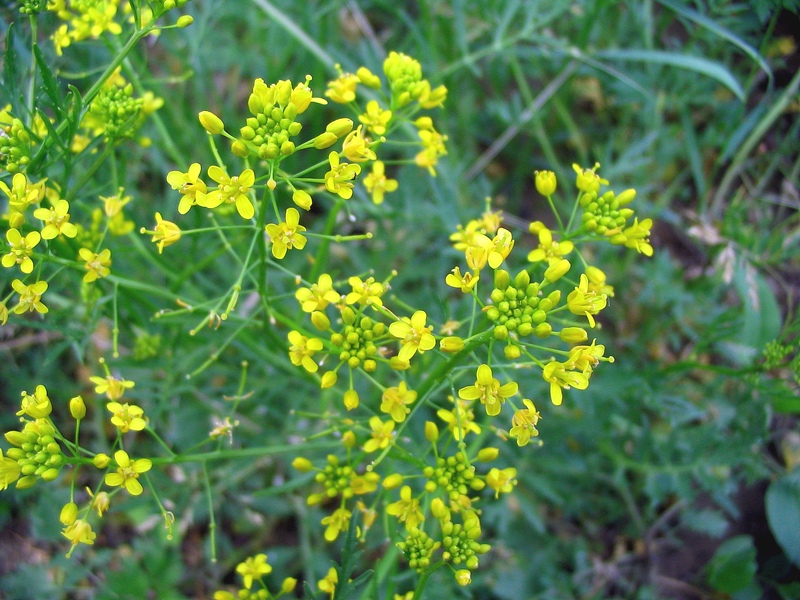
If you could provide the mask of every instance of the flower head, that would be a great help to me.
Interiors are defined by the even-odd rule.
[[[586,389],[588,386],[588,378],[584,373],[567,369],[574,365],[561,363],[556,361],[552,361],[545,365],[543,371],[543,377],[546,382],[550,383],[550,394],[552,403],[557,406],[562,403],[563,395],[562,390],[574,387],[578,389]]]
[[[366,106],[366,112],[359,116],[359,120],[362,124],[366,125],[368,130],[372,133],[378,136],[382,136],[386,133],[387,127],[391,120],[393,115],[392,110],[383,110],[377,101],[371,99]]]
[[[10,251],[2,257],[2,267],[9,268],[17,264],[23,273],[31,273],[33,269],[33,262],[30,256],[33,249],[41,239],[41,235],[36,231],[31,231],[24,238],[17,229],[11,228],[6,233],[6,237],[10,247]]]
[[[94,376],[90,377],[90,381],[95,384],[95,392],[98,394],[105,394],[109,400],[115,401],[122,397],[127,389],[135,387],[135,382],[107,375],[106,377]]]
[[[515,484],[517,483],[515,478],[517,474],[517,468],[510,467],[505,469],[492,468],[486,476],[486,484],[495,491],[495,498],[497,498],[501,492],[508,493],[512,491]]]
[[[198,163],[193,163],[186,173],[178,171],[172,171],[168,173],[167,180],[171,187],[181,193],[182,197],[178,207],[179,214],[186,214],[193,205],[205,206],[205,199],[207,192],[207,188],[205,182],[199,178],[202,166]]]
[[[53,239],[61,235],[63,235],[69,238],[74,238],[77,234],[77,228],[74,224],[70,222],[69,207],[68,201],[63,199],[58,199],[51,208],[39,208],[34,211],[33,216],[43,221],[45,225],[41,233],[42,238],[46,240]]]
[[[391,179],[387,179],[385,175],[385,166],[383,162],[376,160],[372,166],[372,171],[365,177],[363,182],[366,189],[372,196],[373,203],[377,205],[381,204],[384,200],[385,194],[397,190],[398,186],[397,180]]]
[[[573,314],[586,316],[590,326],[594,328],[596,324],[593,315],[598,313],[607,305],[607,298],[605,294],[599,294],[595,291],[589,289],[589,280],[585,274],[581,274],[579,286],[574,289],[567,297],[567,307]]]
[[[405,381],[401,381],[396,387],[390,387],[385,389],[382,395],[382,401],[380,406],[380,410],[385,413],[389,414],[394,421],[399,423],[405,420],[406,415],[410,412],[409,405],[416,401],[417,397],[417,392],[413,390],[409,390]]]
[[[395,422],[391,419],[384,422],[378,416],[374,416],[369,419],[369,424],[372,431],[370,439],[366,441],[363,448],[365,452],[369,453],[377,450],[387,448],[394,436],[394,428]]]
[[[288,333],[288,338],[291,345],[289,349],[289,356],[292,363],[297,366],[303,366],[308,372],[315,373],[318,369],[318,365],[312,358],[315,353],[323,349],[323,344],[321,340],[317,338],[309,338],[301,334],[297,331],[292,331]]]
[[[535,428],[541,418],[532,401],[528,399],[523,399],[523,403],[526,408],[516,411],[512,418],[512,426],[509,433],[509,436],[516,439],[518,446],[524,446],[528,444],[532,436],[537,436],[539,431]]]
[[[122,434],[132,430],[139,431],[145,429],[146,423],[142,416],[144,413],[143,409],[139,406],[126,403],[123,404],[113,401],[108,403],[106,407],[112,414],[111,423],[117,427]]]
[[[251,589],[254,579],[260,580],[263,576],[272,572],[272,566],[267,563],[268,558],[266,554],[261,553],[247,559],[237,565],[236,570],[243,578],[243,584],[246,589]]]
[[[374,305],[379,307],[383,306],[381,296],[386,290],[384,285],[374,280],[374,277],[370,277],[364,280],[356,276],[348,278],[353,291],[347,295],[345,300],[348,305],[358,303],[363,306]]]
[[[105,277],[110,274],[111,256],[111,250],[105,249],[99,253],[95,253],[87,248],[81,248],[79,251],[79,256],[86,263],[85,267],[87,271],[83,278],[83,282],[92,282],[100,278]]]
[[[307,229],[299,223],[299,213],[296,208],[291,207],[286,210],[285,221],[278,224],[267,224],[266,231],[272,242],[272,255],[276,258],[281,259],[285,257],[287,250],[295,248],[302,249],[306,246],[307,238],[301,233]]]
[[[132,495],[140,495],[143,490],[142,484],[138,481],[140,474],[147,472],[152,468],[152,461],[145,458],[133,461],[124,450],[119,450],[113,455],[118,466],[116,472],[107,473],[104,480],[106,485],[113,487],[119,486],[124,488]]]
[[[159,254],[162,254],[164,248],[178,242],[182,235],[179,226],[173,222],[164,220],[159,212],[155,212],[156,225],[153,232],[142,230],[142,232],[152,234],[151,241],[157,244]]]
[[[50,309],[41,302],[41,297],[49,287],[47,281],[39,281],[32,284],[26,285],[19,279],[12,280],[12,287],[20,296],[19,301],[13,310],[14,313],[21,314],[31,311],[35,311],[44,314]]]
[[[332,276],[324,272],[319,278],[317,283],[312,284],[310,288],[300,288],[295,292],[295,296],[304,312],[312,313],[316,311],[324,310],[329,304],[339,302],[340,296],[333,288]]]
[[[18,416],[26,415],[36,419],[42,419],[48,416],[52,410],[52,405],[47,393],[45,386],[41,385],[37,385],[36,389],[33,395],[24,392],[22,393],[21,408],[16,414]]]
[[[432,326],[426,326],[427,314],[423,311],[416,311],[409,320],[406,316],[400,320],[393,323],[389,326],[389,331],[391,335],[401,340],[401,348],[398,355],[401,361],[408,361],[418,352],[421,354],[435,347],[436,341],[431,332]]]
[[[217,188],[209,192],[205,197],[203,205],[213,209],[224,203],[235,204],[237,212],[243,219],[251,219],[255,213],[255,209],[248,195],[255,182],[255,175],[252,169],[245,169],[240,175],[231,177],[220,166],[212,165],[208,170],[209,177],[219,184]]]
[[[354,185],[352,182],[362,170],[360,164],[344,163],[340,163],[340,158],[338,153],[334,151],[329,154],[329,159],[330,169],[324,176],[325,187],[329,192],[337,194],[344,199],[352,198]]]
[[[418,499],[412,497],[412,489],[408,486],[402,486],[400,493],[401,499],[386,506],[386,512],[390,515],[396,516],[400,522],[405,522],[407,531],[418,528],[425,518],[420,508],[420,504]]]
[[[487,414],[491,416],[495,416],[500,413],[501,408],[506,399],[516,394],[518,390],[518,384],[515,382],[511,382],[501,385],[498,379],[494,378],[491,369],[488,365],[480,365],[477,370],[477,377],[474,385],[461,388],[458,393],[459,397],[464,400],[474,400],[478,399],[485,405]]]

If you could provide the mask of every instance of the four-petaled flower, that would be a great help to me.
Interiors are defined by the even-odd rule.
[[[475,421],[474,411],[471,407],[473,401],[466,401],[460,398],[452,410],[440,409],[436,412],[438,417],[447,423],[448,429],[452,434],[455,441],[460,441],[470,432],[477,434],[481,434],[481,428]],[[450,396],[450,400],[455,403]]]
[[[342,506],[329,516],[322,519],[321,524],[326,526],[324,534],[325,539],[329,542],[333,542],[338,536],[341,531],[347,530],[352,513]]]
[[[254,579],[260,579],[264,576],[272,572],[272,566],[267,563],[267,554],[261,553],[252,557],[248,557],[244,562],[238,564],[235,571],[243,577],[243,584],[246,589],[251,589]]]
[[[539,246],[528,254],[528,261],[533,262],[548,261],[548,265],[552,266],[557,263],[565,256],[572,252],[574,248],[574,243],[568,240],[559,242],[554,240],[552,232],[539,220],[530,224],[529,228],[530,232],[537,235],[539,239]]]
[[[369,131],[378,136],[382,136],[386,133],[387,127],[392,118],[393,114],[391,110],[386,110],[382,109],[377,101],[371,99],[366,106],[366,112],[359,116],[359,120],[362,124],[366,125]]]
[[[90,377],[90,381],[95,384],[95,392],[98,394],[106,394],[107,398],[113,401],[117,400],[123,396],[126,389],[135,387],[135,382],[118,378],[109,375],[105,377],[95,376]]]
[[[556,361],[552,361],[545,365],[543,371],[543,376],[544,380],[550,383],[550,394],[552,403],[557,406],[562,403],[563,395],[562,389],[569,389],[572,387],[582,390],[588,388],[588,377],[584,373],[575,371],[568,371],[566,365]]]
[[[348,281],[352,287],[353,291],[346,296],[346,304],[350,305],[358,303],[364,306],[372,305],[382,307],[383,303],[381,297],[386,289],[384,285],[375,281],[372,276],[364,280],[356,276],[352,276]]]
[[[589,280],[585,274],[581,274],[579,285],[568,295],[567,302],[567,307],[573,314],[586,316],[589,323],[590,327],[595,327],[596,323],[593,315],[598,313],[607,305],[607,298],[605,294],[599,294],[595,291],[589,289]]]
[[[45,225],[41,233],[41,237],[46,240],[54,239],[60,235],[63,235],[69,238],[74,238],[78,231],[76,226],[70,222],[69,205],[68,200],[58,199],[51,208],[39,208],[34,211],[33,216],[43,221]]]
[[[459,267],[455,267],[445,278],[445,283],[449,286],[460,290],[465,294],[469,293],[473,290],[479,279],[479,275],[476,273],[466,272],[462,275]]]
[[[9,268],[18,264],[21,271],[27,274],[32,272],[34,264],[30,256],[33,249],[41,240],[41,235],[36,231],[31,231],[24,238],[16,228],[10,228],[5,235],[10,246],[10,251],[2,257],[2,267]]]
[[[537,436],[539,431],[535,428],[541,417],[532,401],[528,399],[523,399],[523,403],[527,408],[516,411],[512,418],[512,426],[509,432],[509,436],[516,439],[518,446],[524,446],[528,444],[532,436]]]
[[[347,163],[341,163],[338,153],[334,151],[329,154],[329,158],[330,170],[325,174],[324,179],[325,187],[329,192],[337,194],[342,198],[346,200],[352,198],[354,185],[352,182],[361,171],[361,167],[359,164]]]
[[[418,499],[412,497],[412,491],[410,486],[402,486],[400,493],[401,499],[386,506],[386,512],[390,515],[396,516],[400,522],[405,522],[407,530],[415,529],[423,522],[424,516],[420,508],[420,504]]]
[[[178,225],[171,221],[163,220],[160,213],[156,211],[155,215],[156,223],[154,231],[145,233],[152,233],[152,242],[157,244],[159,254],[162,254],[164,248],[173,244],[179,241],[181,237],[181,231]]]
[[[366,190],[371,194],[373,203],[377,205],[381,204],[384,200],[385,194],[397,190],[398,186],[398,181],[393,179],[386,178],[385,173],[385,164],[381,161],[375,161],[372,166],[372,171],[365,177],[363,182]]]
[[[395,422],[391,419],[384,422],[377,415],[370,418],[369,423],[371,430],[371,438],[364,443],[363,450],[368,453],[373,452],[379,449],[385,449],[394,437],[394,428]]]
[[[303,366],[308,372],[315,373],[318,369],[318,365],[312,358],[313,354],[323,349],[323,345],[322,340],[315,338],[309,338],[301,334],[297,331],[290,331],[288,335],[288,339],[291,345],[289,349],[289,356],[292,363],[297,366]]]
[[[312,284],[310,288],[300,288],[295,292],[295,296],[304,312],[310,313],[323,310],[331,303],[336,303],[341,299],[340,295],[334,290],[332,278],[329,274],[323,273],[319,278],[317,283]]]
[[[276,258],[281,259],[285,257],[287,250],[295,248],[302,249],[306,246],[307,238],[301,233],[307,229],[299,223],[299,213],[296,208],[291,207],[286,210],[286,220],[278,224],[268,224],[266,227],[266,232],[272,243],[272,255]]]
[[[515,478],[517,474],[517,468],[510,467],[505,469],[492,468],[486,476],[486,484],[495,491],[495,498],[497,498],[501,492],[508,493],[512,491],[514,486],[517,482]]]
[[[50,309],[41,302],[41,297],[49,287],[47,281],[39,281],[32,284],[26,285],[19,279],[12,280],[12,288],[20,295],[19,302],[12,311],[17,314],[22,314],[29,311],[35,311],[44,314]]]
[[[238,214],[245,219],[251,219],[255,213],[253,204],[248,195],[255,182],[255,175],[253,169],[246,169],[238,176],[230,177],[220,166],[212,165],[208,170],[209,177],[219,184],[217,188],[207,193],[202,205],[208,208],[215,208],[224,202],[235,204]]]
[[[518,384],[515,382],[509,382],[501,386],[499,380],[493,377],[491,368],[485,364],[479,366],[477,370],[477,377],[474,385],[461,388],[458,393],[460,398],[466,400],[474,400],[479,399],[485,406],[487,414],[491,416],[495,416],[500,413],[502,405],[506,399],[516,394],[518,390]]]
[[[143,490],[142,484],[138,481],[140,474],[147,472],[152,468],[152,461],[145,458],[136,460],[132,460],[124,450],[117,450],[114,455],[115,460],[118,466],[116,472],[111,472],[106,474],[104,480],[106,485],[113,487],[119,486],[124,488],[132,495],[140,495]]]
[[[205,182],[199,178],[202,166],[198,163],[193,163],[186,173],[178,171],[172,171],[168,173],[167,180],[172,188],[179,191],[182,196],[178,208],[179,214],[186,214],[193,205],[205,206],[205,199],[207,192],[207,188]]]
[[[34,394],[22,393],[21,408],[16,414],[18,416],[26,415],[36,419],[42,419],[47,417],[52,411],[52,405],[45,386],[41,385],[37,385]]]
[[[401,348],[398,355],[399,359],[403,361],[408,361],[418,352],[421,354],[435,347],[436,341],[431,332],[432,326],[426,327],[427,314],[421,310],[415,312],[410,319],[406,317],[391,324],[389,328],[390,334],[401,340]]]
[[[381,411],[390,415],[393,420],[398,423],[404,421],[406,416],[410,411],[407,405],[412,404],[417,398],[417,392],[413,390],[409,390],[405,381],[401,381],[398,386],[386,388],[382,395],[382,402],[380,406]]]
[[[79,251],[79,256],[86,263],[85,267],[87,271],[83,278],[83,282],[92,282],[100,278],[105,277],[110,274],[111,256],[111,250],[105,249],[99,253],[95,253],[87,248],[81,248]]]
[[[145,429],[146,423],[142,416],[144,412],[142,408],[136,405],[132,405],[127,403],[124,404],[114,401],[108,403],[106,407],[112,414],[111,423],[117,427],[122,434],[132,430],[139,431]]]

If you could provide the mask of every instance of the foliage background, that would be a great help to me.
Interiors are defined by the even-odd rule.
[[[547,407],[541,427],[542,448],[502,449],[520,472],[516,493],[486,510],[494,550],[463,598],[704,598],[726,593],[736,598],[797,598],[800,528],[798,489],[797,361],[766,370],[760,354],[770,340],[794,343],[797,336],[800,142],[797,3],[541,1],[462,2],[317,1],[313,2],[193,0],[186,8],[196,22],[142,43],[130,61],[143,86],[167,100],[147,129],[152,147],[126,146],[121,177],[135,198],[130,208],[137,227],[150,224],[154,210],[174,216],[177,199],[164,182],[167,171],[207,161],[195,115],[211,109],[225,119],[241,118],[253,78],[297,80],[310,73],[319,90],[339,62],[346,71],[363,64],[377,72],[388,49],[406,52],[422,62],[426,76],[450,90],[439,128],[449,136],[448,154],[435,179],[419,178],[413,166],[399,170],[400,191],[379,208],[362,207],[352,231],[373,230],[374,241],[332,250],[343,271],[400,271],[392,289],[411,305],[424,304],[442,320],[459,315],[442,280],[457,258],[446,239],[455,226],[481,213],[488,195],[512,224],[549,218],[530,180],[533,169],[553,169],[566,189],[573,161],[586,166],[598,161],[616,188],[636,187],[640,213],[654,216],[656,257],[641,262],[611,251],[601,258],[617,295],[603,319],[602,339],[617,360],[587,392],[569,394],[562,411]],[[243,557],[265,549],[277,573],[319,580],[339,551],[321,542],[316,511],[308,509],[287,455],[208,466],[215,494],[218,564],[209,563],[208,514],[197,465],[170,470],[179,535],[168,542],[147,503],[132,498],[121,512],[109,516],[97,546],[68,561],[56,522],[67,488],[48,485],[0,497],[0,596],[8,598],[207,598]],[[205,437],[212,419],[238,390],[242,360],[248,362],[247,399],[242,405],[237,440],[298,440],[316,431],[317,385],[301,378],[285,356],[284,332],[248,331],[221,348],[227,329],[186,336],[197,321],[153,318],[164,302],[130,290],[120,305],[120,322],[162,337],[160,355],[141,361],[126,353],[116,366],[138,383],[134,395],[170,444],[182,449]],[[44,380],[66,398],[86,388],[86,367],[107,352],[110,326],[95,315],[75,313],[30,330],[3,332],[0,428],[14,427],[18,391]],[[166,262],[153,261],[146,243],[134,234],[114,262],[169,290],[188,287],[200,299],[230,279],[224,250],[191,239]],[[108,59],[110,50],[101,41],[67,51],[60,73],[79,88],[87,82],[85,67]],[[19,15],[11,7],[0,9],[2,34]],[[770,523],[764,507],[767,488],[775,502]],[[17,40],[22,64],[30,63],[29,47]],[[321,130],[327,120],[322,110],[309,131]],[[376,545],[362,561],[374,560],[387,548]],[[108,184],[99,173],[98,191]]]

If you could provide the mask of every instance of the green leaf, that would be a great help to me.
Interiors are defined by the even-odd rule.
[[[59,120],[62,118],[64,103],[58,82],[48,64],[47,59],[39,46],[34,43],[33,48],[34,55],[40,72],[45,92],[52,102],[53,107]]]
[[[617,50],[608,50],[597,52],[595,56],[611,60],[632,61],[668,65],[694,71],[715,79],[734,93],[739,100],[744,101],[746,97],[741,86],[728,69],[721,64],[701,57],[679,54],[664,51],[652,50],[621,49]]]
[[[2,90],[7,97],[7,101],[12,104],[12,109],[18,100],[17,79],[17,54],[14,50],[15,36],[15,32],[14,23],[10,23],[6,33],[6,44],[3,65]]]
[[[800,471],[795,471],[781,477],[770,484],[766,494],[765,503],[767,520],[774,536],[786,555],[795,565],[800,566]]]
[[[715,590],[725,593],[733,593],[745,589],[753,583],[757,567],[756,562],[756,550],[751,536],[745,535],[741,535],[730,538],[721,544],[708,564],[708,582]]]

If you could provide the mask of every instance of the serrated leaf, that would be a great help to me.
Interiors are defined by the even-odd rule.
[[[39,46],[34,43],[33,51],[42,81],[45,92],[52,102],[53,108],[59,120],[61,119],[64,111],[64,101],[57,80],[49,66],[47,59]]]
[[[745,97],[744,91],[739,83],[727,68],[721,64],[702,57],[680,54],[670,52],[654,50],[619,49],[617,50],[608,50],[597,52],[595,56],[611,60],[632,61],[673,66],[703,74],[716,80],[730,90],[739,100],[744,101]]]
[[[767,491],[765,501],[766,515],[772,533],[786,555],[795,565],[800,566],[800,471],[795,471],[783,476],[771,483]]]
[[[724,541],[718,548],[708,565],[708,582],[715,589],[721,592],[730,594],[745,589],[753,583],[757,567],[756,562],[756,550],[751,536],[745,535],[739,535]]]

